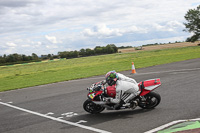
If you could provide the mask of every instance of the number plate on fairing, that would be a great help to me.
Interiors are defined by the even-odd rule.
[[[91,93],[93,94],[87,95],[92,99],[95,97],[95,93]]]

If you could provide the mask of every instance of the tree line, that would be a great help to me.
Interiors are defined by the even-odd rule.
[[[23,54],[21,55],[22,54],[13,53],[15,54],[11,54],[7,55],[5,54],[2,56],[0,56],[0,65],[9,65],[23,63],[34,62],[34,61],[38,62],[36,61],[41,61],[41,59],[34,53],[33,52],[31,56],[27,56]]]
[[[118,52],[118,48],[113,44],[109,44],[106,46],[102,46],[104,47],[98,46],[97,46],[93,49],[85,48],[87,49],[82,49],[78,51],[77,50],[73,51],[68,51],[58,52],[58,54],[56,55],[51,54],[45,55],[41,55],[40,58],[37,54],[33,53],[31,53],[33,54],[28,56],[23,54],[18,54],[16,53],[7,55],[5,54],[2,56],[0,56],[0,65],[7,65],[18,64],[32,62],[37,62],[48,59],[53,60],[53,59],[64,58],[68,59],[75,58],[90,56],[96,55],[109,54],[116,53]]]
[[[118,52],[118,48],[113,44],[109,44],[106,46],[102,46],[104,47],[98,46],[97,46],[93,49],[88,49],[90,48],[84,49],[83,48],[79,51],[70,51],[58,52],[58,56],[61,58],[68,58],[66,59],[75,58],[89,56],[97,55],[108,54],[116,53]]]

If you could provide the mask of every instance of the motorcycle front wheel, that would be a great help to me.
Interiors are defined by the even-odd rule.
[[[96,114],[101,112],[106,108],[100,105],[98,105],[94,103],[89,99],[88,99],[83,103],[83,107],[86,112],[88,112],[92,114]]]
[[[144,96],[146,100],[147,101],[139,102],[138,106],[144,109],[151,109],[155,107],[160,103],[161,99],[160,95],[154,92],[152,92],[148,93],[148,94]]]

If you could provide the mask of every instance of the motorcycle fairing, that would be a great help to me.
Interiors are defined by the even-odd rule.
[[[161,85],[153,85],[155,86],[151,86],[145,87],[145,89],[151,91],[160,86]]]
[[[160,79],[159,78],[157,79],[152,79],[141,82],[137,85],[139,86],[141,92],[140,95],[143,96],[147,94],[157,88],[161,85]]]
[[[143,81],[144,83],[144,87],[154,86],[157,85],[161,85],[160,79],[159,78],[157,79],[151,79]]]
[[[102,91],[96,91],[98,92],[93,92],[88,94],[88,97],[92,100],[94,100],[96,96],[102,94],[104,92]]]

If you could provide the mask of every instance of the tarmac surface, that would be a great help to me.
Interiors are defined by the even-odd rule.
[[[162,126],[174,121],[200,118],[200,102],[199,98],[200,90],[200,58],[185,61],[139,69],[136,70],[137,74],[130,74],[132,71],[126,71],[120,72],[127,76],[133,78],[138,82],[149,79],[160,78],[161,80],[162,86],[155,90],[155,91],[161,95],[161,102],[155,109],[149,110],[145,110],[138,107],[134,110],[122,110],[118,111],[114,110],[104,110],[101,114],[93,115],[85,112],[82,106],[83,102],[87,99],[87,95],[88,91],[85,89],[93,83],[104,79],[104,75],[88,78],[45,85],[4,92],[0,92],[0,133],[76,133],[105,132],[122,133],[141,133],[146,132],[151,133],[153,129],[160,127],[161,131],[167,128],[166,127],[161,129]],[[194,131],[199,129],[193,129]]]

